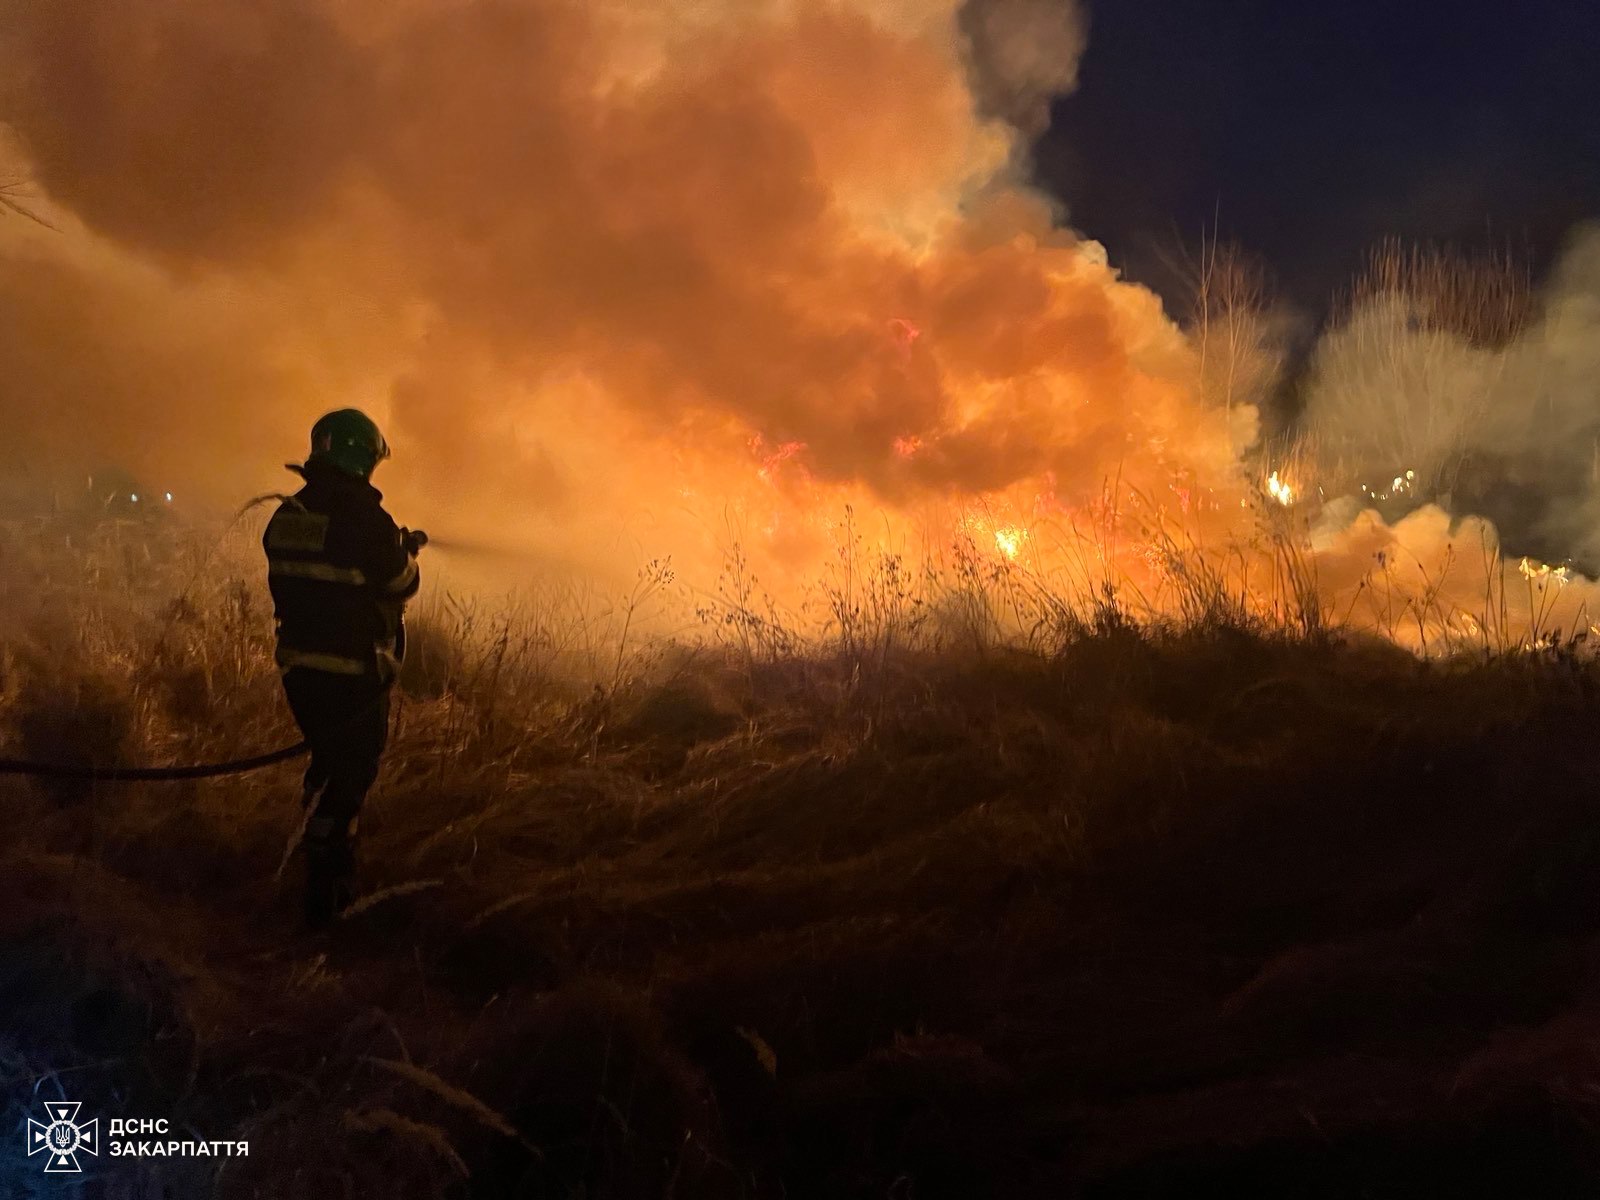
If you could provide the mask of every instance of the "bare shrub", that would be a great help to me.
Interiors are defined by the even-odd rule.
[[[1469,255],[1436,247],[1408,247],[1390,240],[1373,251],[1368,266],[1344,300],[1315,354],[1306,429],[1327,486],[1364,492],[1387,511],[1450,495],[1474,447],[1485,443],[1512,345],[1538,315],[1527,268],[1507,254]]]

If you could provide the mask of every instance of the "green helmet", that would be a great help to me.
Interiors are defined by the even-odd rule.
[[[389,456],[390,450],[376,423],[358,409],[342,409],[327,414],[317,421],[311,430],[311,451],[307,463],[324,462],[346,473],[364,480],[368,478],[378,463]]]

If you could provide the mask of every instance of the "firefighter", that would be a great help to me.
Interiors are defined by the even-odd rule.
[[[320,418],[311,431],[311,453],[303,465],[285,464],[305,480],[304,487],[280,503],[263,536],[277,628],[277,661],[289,707],[312,750],[302,800],[311,813],[306,828],[306,921],[313,928],[324,926],[352,900],[359,813],[364,797],[375,780],[388,733],[389,695],[403,652],[403,608],[419,587],[417,555],[427,535],[399,527],[381,505],[382,495],[368,480],[389,449],[375,422],[356,409],[342,409]]]

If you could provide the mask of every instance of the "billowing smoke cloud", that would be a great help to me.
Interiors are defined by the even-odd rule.
[[[35,178],[55,231],[0,219],[0,399],[7,416],[6,462],[84,468],[111,461],[223,502],[265,489],[321,410],[357,403],[384,419],[398,453],[379,482],[429,520],[523,532],[561,550],[595,552],[599,532],[621,529],[653,551],[671,523],[703,526],[729,503],[777,543],[820,506],[854,498],[893,509],[979,496],[1058,508],[1098,494],[1112,476],[1155,493],[1228,486],[1254,414],[1216,412],[1195,401],[1193,354],[1148,291],[1118,282],[1097,246],[1060,227],[1050,204],[1012,180],[1021,129],[1037,129],[1049,94],[1072,86],[1086,26],[1073,5],[1039,0],[721,3],[579,3],[560,0],[267,0],[242,7],[197,0],[20,0],[0,37],[0,116],[14,133],[13,166]]]
[[[976,529],[1009,556],[1038,528],[1085,584],[1114,576],[1156,608],[1183,589],[1169,534],[1208,549],[1245,600],[1269,610],[1312,577],[1328,611],[1419,642],[1480,635],[1492,610],[1581,624],[1594,589],[1492,564],[1493,529],[1428,507],[1389,528],[1371,514],[1324,512],[1294,570],[1259,528],[1240,462],[1257,429],[1229,358],[1225,387],[1148,291],[1119,281],[1097,246],[1063,227],[1052,204],[1017,181],[1019,151],[1075,76],[1086,27],[1080,9],[1044,0],[601,0],[267,0],[236,6],[203,0],[15,0],[0,33],[0,185],[31,178],[26,216],[0,208],[0,466],[5,480],[113,467],[223,507],[289,481],[278,472],[320,412],[355,403],[383,420],[397,454],[379,477],[401,519],[469,538],[514,538],[587,568],[623,570],[663,552],[704,569],[729,531],[766,562],[803,569],[824,557],[843,506],[900,536],[921,521],[930,540]],[[1569,504],[1541,507],[1525,526],[1600,556],[1593,469],[1600,237],[1581,240],[1533,324],[1511,340],[1462,337],[1389,295],[1363,308],[1320,349],[1309,408],[1328,472],[1415,472],[1441,501],[1493,453]]]
[[[1475,319],[1486,315],[1494,327],[1506,324],[1492,308],[1499,295],[1475,288],[1463,321],[1438,321],[1423,298],[1402,289],[1379,292],[1361,306],[1318,347],[1306,415],[1328,479],[1352,487],[1358,479],[1394,509],[1427,499],[1453,510],[1492,518],[1509,550],[1555,562],[1571,560],[1592,576],[1600,564],[1600,228],[1579,229],[1540,295],[1535,317],[1495,339],[1470,336]]]
[[[969,41],[974,90],[983,111],[999,117],[1030,136],[1041,132],[1048,126],[1050,101],[1076,88],[1079,63],[1087,44],[1088,26],[1085,10],[1067,0],[966,0],[960,11],[960,24]]]

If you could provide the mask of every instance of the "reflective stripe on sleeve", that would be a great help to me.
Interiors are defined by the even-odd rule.
[[[387,683],[393,682],[400,676],[401,660],[397,653],[397,648],[394,640],[378,643],[375,649],[377,668],[380,679]]]
[[[313,651],[305,651],[279,646],[275,657],[280,670],[285,672],[294,668],[305,668],[343,675],[363,675],[368,673],[368,664],[360,659]]]
[[[306,552],[320,552],[324,550],[329,526],[329,516],[309,512],[297,501],[290,498],[269,523],[266,533],[266,545],[271,549]]]
[[[358,586],[364,586],[368,580],[360,568],[341,568],[323,562],[272,558],[269,561],[269,576],[292,577]]]
[[[415,559],[410,559],[404,569],[391,580],[383,589],[386,594],[397,594],[408,590],[418,579],[419,570]]]

